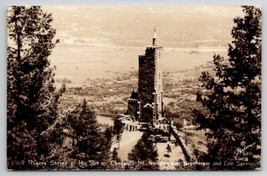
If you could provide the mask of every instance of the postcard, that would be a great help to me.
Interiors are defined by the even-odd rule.
[[[167,170],[184,171],[261,170],[261,78],[262,38],[261,25],[262,21],[261,8],[257,6],[9,6],[7,12],[7,169],[12,171],[39,170],[51,171],[56,170],[72,171],[81,170],[85,171],[96,170],[158,171]]]

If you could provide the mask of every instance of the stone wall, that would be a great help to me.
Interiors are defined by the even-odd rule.
[[[133,116],[136,118],[138,118],[137,112],[138,110],[138,100],[134,99],[129,99],[128,104],[128,115]]]
[[[142,118],[142,117],[146,117],[151,116],[152,119],[153,117],[153,113],[151,114],[142,114],[144,113],[151,112],[149,111],[143,111],[143,107],[147,104],[151,104],[154,103],[154,97],[155,99],[153,92],[155,92],[154,86],[155,82],[156,63],[155,62],[156,49],[151,47],[148,47],[145,52],[145,55],[143,55],[139,56],[139,70],[138,89],[138,97],[140,101],[141,105],[141,121],[147,121],[147,119]]]

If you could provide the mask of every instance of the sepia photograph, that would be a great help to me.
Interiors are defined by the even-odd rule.
[[[34,170],[47,171],[120,171],[232,171],[261,170],[261,104],[262,16],[261,7],[248,5],[242,6],[8,6],[7,12],[7,168],[11,171],[30,171]]]

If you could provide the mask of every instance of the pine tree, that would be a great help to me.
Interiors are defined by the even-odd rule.
[[[121,160],[118,155],[118,149],[116,148],[114,148],[112,154],[112,160],[113,160],[117,162],[121,162]]]
[[[204,91],[197,93],[197,100],[201,102],[203,106],[207,108],[208,113],[199,110],[195,110],[196,121],[200,126],[201,129],[206,129],[208,153],[199,159],[210,162],[210,169],[220,169],[224,170],[233,169],[239,170],[254,169],[260,167],[261,139],[261,49],[261,9],[251,6],[243,6],[244,17],[238,17],[233,20],[235,24],[232,30],[233,43],[229,44],[228,55],[229,59],[225,59],[219,55],[214,55],[214,62],[216,74],[214,78],[209,72],[203,72],[200,78]],[[228,161],[234,163],[228,166],[223,163]],[[221,163],[221,165],[215,165],[214,162]],[[244,166],[239,164],[243,162]]]
[[[77,163],[81,162],[78,164],[76,169],[106,169],[109,160],[110,150],[110,139],[105,137],[105,132],[100,131],[99,125],[96,118],[95,113],[92,109],[88,107],[86,100],[84,99],[83,103],[80,105],[69,114],[68,117],[70,124],[73,129],[74,137],[77,141],[71,154],[72,158],[76,159]],[[102,161],[106,164],[101,165]]]
[[[64,91],[64,87],[57,93],[54,84],[54,78],[53,68],[50,67],[50,62],[48,58],[51,54],[53,49],[58,41],[54,41],[56,30],[51,25],[52,20],[52,15],[43,11],[40,6],[13,6],[8,8],[7,28],[8,30],[7,67],[7,135],[7,145],[8,151],[7,155],[8,161],[19,160],[27,162],[25,155],[32,155],[32,160],[36,160],[40,161],[45,160],[50,151],[49,147],[41,142],[44,132],[48,130],[52,130],[51,125],[55,123],[58,116],[57,108],[61,95]],[[15,166],[8,162],[8,169],[24,169],[24,165],[17,165]],[[18,148],[16,146],[32,145],[37,147]],[[19,135],[22,135],[31,140],[21,140]],[[23,127],[22,133],[25,134],[19,134],[19,130]],[[17,148],[16,152],[12,149]],[[47,139],[44,140],[54,142]]]
[[[37,146],[36,141],[29,132],[26,127],[26,126],[25,122],[20,122],[22,123],[17,124],[16,128],[12,128],[7,131],[8,141],[7,146],[7,150],[8,158],[7,156],[8,169],[19,170],[23,169],[24,170],[28,170],[33,168],[33,167],[29,162],[30,160],[34,161],[37,157],[36,146]]]
[[[137,143],[132,150],[128,155],[128,159],[129,161],[133,161],[135,164],[130,167],[133,167],[129,169],[136,170],[159,170],[158,159],[158,153],[155,144],[149,134],[145,133],[144,133],[141,138]]]
[[[114,121],[114,131],[116,135],[118,143],[118,149],[119,147],[119,146],[122,134],[124,129],[124,125],[120,119],[119,115]]]

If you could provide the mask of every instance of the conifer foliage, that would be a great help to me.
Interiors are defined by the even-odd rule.
[[[144,133],[132,150],[128,155],[128,160],[134,162],[130,169],[135,170],[159,170],[158,159],[158,153],[153,139],[148,133]]]
[[[124,130],[124,125],[120,119],[120,118],[118,115],[114,121],[114,128],[113,126],[114,130],[115,134],[116,134],[116,138],[118,142],[118,149],[119,147],[119,146],[122,134]]]
[[[234,25],[232,32],[233,42],[229,44],[228,55],[228,59],[225,59],[219,55],[215,55],[213,60],[215,67],[215,76],[207,72],[203,72],[200,78],[204,91],[197,93],[197,98],[208,111],[206,113],[199,110],[195,110],[196,121],[199,125],[201,129],[205,129],[208,141],[208,153],[200,159],[210,162],[210,169],[220,169],[225,170],[232,169],[239,170],[254,169],[260,167],[261,125],[261,47],[261,11],[259,8],[250,6],[243,6],[244,17],[238,17],[234,19]],[[233,163],[228,165],[223,163],[227,161]],[[241,165],[242,161],[244,165]]]
[[[42,140],[50,141],[50,144],[55,142],[52,135],[50,140],[42,135],[54,129],[50,126],[55,123],[58,116],[57,110],[60,98],[65,89],[65,86],[57,92],[54,86],[54,77],[53,68],[50,67],[50,62],[48,58],[52,51],[58,41],[53,41],[56,31],[51,25],[53,19],[51,14],[45,12],[38,6],[13,6],[8,8],[7,27],[8,40],[7,55],[7,131],[7,157],[9,169],[35,169],[35,166],[27,166],[28,160],[45,161],[50,153],[50,148]]]
[[[73,146],[74,150],[71,153],[71,158],[76,160],[78,164],[76,169],[106,169],[108,165],[107,164],[110,157],[110,148],[111,142],[108,140],[112,139],[105,136],[105,131],[101,131],[98,123],[96,117],[95,112],[87,104],[86,100],[84,99],[83,103],[73,110],[68,116],[68,120],[73,130],[73,134],[76,141]]]

